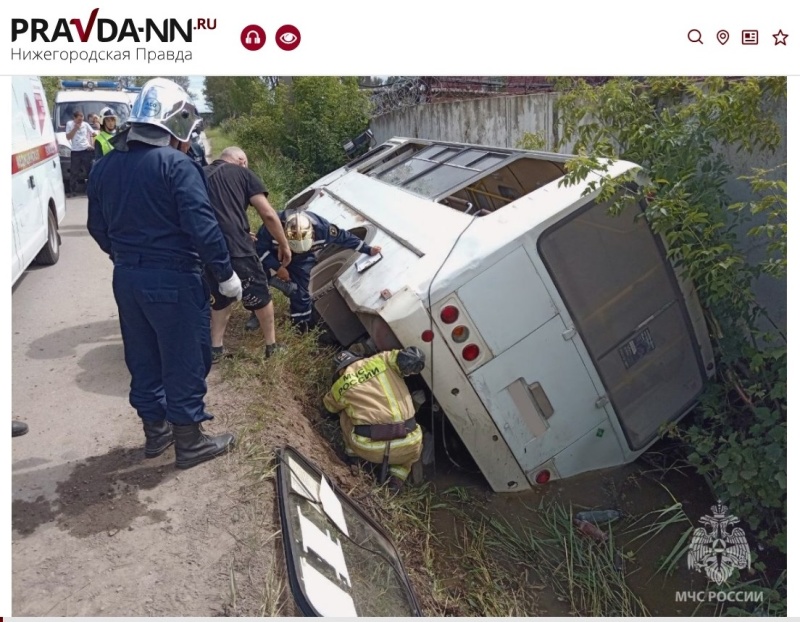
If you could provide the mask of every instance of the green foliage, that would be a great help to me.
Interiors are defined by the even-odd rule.
[[[369,94],[359,89],[357,79],[350,77],[324,77],[295,77],[288,81],[280,81],[273,90],[265,90],[266,96],[257,100],[250,111],[229,121],[227,127],[235,136],[238,144],[249,153],[270,161],[287,175],[280,181],[288,198],[309,184],[346,163],[346,158],[342,145],[349,139],[361,133],[368,127],[370,107]],[[282,204],[273,202],[276,207]]]
[[[297,181],[300,177],[295,163],[279,153],[274,152],[270,153],[264,152],[262,156],[255,158],[250,167],[264,183],[269,192],[269,200],[272,206],[279,211],[299,190]],[[253,209],[248,212],[253,215],[254,220],[251,224],[255,225],[254,231],[261,225],[261,221]]]
[[[54,105],[56,93],[59,91],[59,83],[61,78],[54,76],[42,76],[41,79],[47,101],[49,108],[52,112]]]
[[[767,258],[759,265],[763,272],[777,278],[786,277],[787,265],[787,184],[784,179],[775,178],[779,169],[784,169],[786,165],[784,164],[774,169],[755,169],[753,175],[740,177],[740,179],[750,182],[753,191],[762,197],[756,201],[732,204],[729,209],[736,211],[746,210],[753,215],[762,215],[763,223],[752,227],[748,232],[748,236],[768,240],[766,247]]]
[[[539,132],[535,133],[525,132],[522,138],[516,143],[516,148],[535,151],[545,150],[547,146],[547,142],[544,136]]]
[[[228,119],[251,114],[255,107],[266,102],[269,92],[269,87],[274,84],[269,78],[249,76],[240,77],[222,76],[206,76],[204,83],[204,96],[213,113],[213,123],[220,123]]]
[[[668,256],[679,271],[694,283],[707,317],[717,365],[717,378],[704,395],[689,426],[670,426],[669,432],[685,440],[690,448],[688,460],[709,480],[716,493],[759,539],[786,553],[787,355],[785,338],[778,330],[763,331],[766,311],[757,304],[751,287],[758,276],[786,278],[786,182],[775,176],[779,171],[757,170],[748,178],[757,201],[732,205],[724,189],[732,168],[720,150],[726,146],[749,152],[759,149],[775,150],[781,144],[781,134],[772,114],[776,103],[786,104],[786,78],[706,79],[663,77],[642,80],[618,78],[596,88],[581,81],[565,80],[558,85],[566,92],[557,104],[564,129],[563,143],[574,140],[577,159],[571,163],[564,184],[587,183],[586,193],[599,190],[601,198],[620,197],[612,208],[619,211],[625,202],[647,197],[646,215],[654,230],[668,242]],[[735,233],[740,217],[756,218],[747,235],[765,242],[767,258],[752,266],[746,259]],[[645,176],[635,197],[625,185],[633,176],[622,179],[609,176],[609,158],[622,158],[641,165]],[[586,178],[590,171],[600,171],[601,181],[586,183]]]

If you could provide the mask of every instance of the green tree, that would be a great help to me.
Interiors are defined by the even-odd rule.
[[[668,240],[670,259],[696,286],[707,319],[716,357],[717,381],[709,387],[693,417],[686,425],[672,427],[667,431],[684,439],[689,447],[688,459],[710,482],[714,490],[760,539],[786,552],[787,356],[785,337],[778,329],[763,330],[766,311],[757,304],[752,286],[758,277],[786,278],[786,184],[778,171],[756,171],[748,178],[758,199],[752,203],[732,205],[724,189],[732,170],[719,148],[731,145],[748,152],[758,149],[776,150],[782,138],[773,115],[777,105],[786,106],[786,78],[706,79],[663,77],[642,80],[615,78],[600,86],[591,86],[581,80],[562,80],[558,110],[564,129],[563,144],[574,140],[577,158],[571,163],[563,184],[584,184],[590,170],[599,170],[603,175],[600,182],[588,182],[586,192],[600,191],[599,200],[618,197],[611,211],[620,212],[626,202],[647,200],[646,216],[654,229]],[[760,224],[750,228],[750,236],[762,237],[768,245],[768,257],[760,263],[748,264],[735,233],[736,217],[746,214],[761,217]],[[626,184],[634,179],[613,179],[606,175],[609,158],[622,158],[641,164],[648,180],[634,193]]]
[[[342,145],[349,139],[361,133],[368,127],[370,108],[369,93],[361,90],[355,77],[295,77],[287,80],[281,80],[273,90],[267,92],[267,96],[255,104],[251,113],[236,120],[232,127],[239,144],[249,151],[260,153],[275,152],[295,163],[298,174],[294,187],[298,190],[347,162]]]
[[[60,78],[53,76],[42,76],[41,79],[50,110],[52,111],[54,106],[55,97],[60,87]]]
[[[250,114],[256,105],[266,101],[269,89],[274,87],[277,82],[277,78],[267,77],[240,77],[206,76],[204,83],[203,94],[213,113],[213,123],[220,123],[224,120]]]

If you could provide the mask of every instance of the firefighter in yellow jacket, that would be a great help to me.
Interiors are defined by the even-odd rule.
[[[388,486],[393,490],[399,490],[409,474],[411,467],[421,457],[423,433],[414,417],[415,407],[403,377],[421,373],[426,359],[419,348],[409,347],[404,349],[381,352],[368,358],[359,357],[346,350],[336,354],[333,386],[323,399],[324,408],[331,413],[339,413],[346,455],[359,457],[369,462],[381,465],[381,485],[386,475],[390,476]]]

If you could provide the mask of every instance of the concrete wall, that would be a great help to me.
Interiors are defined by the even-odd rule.
[[[402,136],[514,148],[526,132],[542,134],[546,141],[546,150],[553,152],[562,132],[556,119],[555,104],[558,97],[557,93],[539,93],[527,95],[487,97],[473,100],[424,104],[399,110],[373,119],[370,125],[378,145],[394,136]],[[781,129],[783,138],[782,145],[775,153],[767,152],[748,154],[730,147],[720,148],[733,169],[726,189],[733,202],[754,200],[748,182],[737,180],[739,176],[752,174],[754,168],[773,168],[787,161],[786,142],[787,106],[785,101],[776,106],[773,114]],[[775,321],[786,330],[786,281],[778,282],[770,278],[763,278],[756,286],[756,293]],[[751,261],[758,261],[763,255],[765,242],[746,238],[744,227],[740,232],[741,245]],[[559,151],[571,154],[573,145],[569,144]],[[782,178],[787,179],[784,168]]]
[[[552,150],[556,138],[554,124],[554,105],[558,94],[547,93],[533,95],[492,97],[463,101],[428,104],[402,109],[373,119],[370,126],[379,144],[396,135],[428,138],[501,147],[515,147],[525,132],[543,132],[548,141],[548,149]]]

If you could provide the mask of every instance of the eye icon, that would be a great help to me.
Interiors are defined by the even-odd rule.
[[[285,25],[277,30],[275,37],[276,43],[282,50],[289,51],[296,49],[299,45],[301,40],[300,31],[295,27],[291,25]]]

